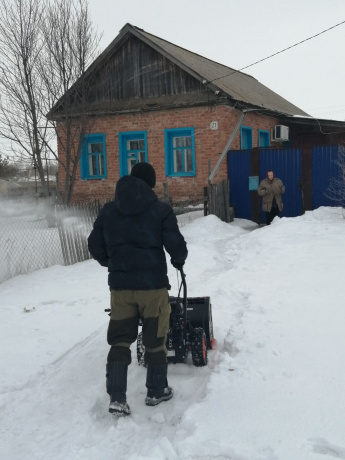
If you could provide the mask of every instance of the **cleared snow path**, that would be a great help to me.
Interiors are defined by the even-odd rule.
[[[345,458],[345,400],[344,395],[345,369],[342,365],[342,351],[345,346],[344,322],[345,274],[345,223],[340,209],[321,208],[300,218],[276,220],[272,226],[249,232],[240,227],[241,221],[228,225],[211,216],[197,220],[181,229],[187,240],[190,254],[186,265],[188,296],[211,296],[217,350],[209,352],[209,364],[204,368],[196,368],[189,363],[169,366],[169,382],[175,389],[174,399],[152,409],[144,405],[146,370],[137,364],[133,345],[133,362],[129,369],[128,400],[133,412],[130,417],[117,419],[108,414],[108,397],[105,391],[106,332],[108,317],[103,311],[109,303],[105,271],[92,260],[70,267],[54,267],[10,280],[0,285],[1,310],[0,337],[1,351],[0,374],[0,457],[12,460],[67,459],[154,459],[311,460]],[[170,268],[171,294],[177,293],[177,283],[175,270]]]

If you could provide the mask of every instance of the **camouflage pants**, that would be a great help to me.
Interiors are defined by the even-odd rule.
[[[131,354],[130,345],[137,339],[139,318],[141,317],[143,322],[143,344],[146,348],[145,357],[145,361],[149,364],[166,364],[166,338],[169,327],[169,321],[171,309],[169,302],[168,290],[164,288],[156,290],[119,290],[111,291],[111,318],[109,323],[107,337],[108,343],[111,347],[108,356],[108,362],[113,361],[120,361],[130,365],[131,361]]]

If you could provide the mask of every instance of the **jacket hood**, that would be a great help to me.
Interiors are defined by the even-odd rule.
[[[120,213],[129,215],[132,214],[139,214],[147,210],[152,204],[158,200],[157,196],[147,183],[143,180],[132,176],[123,176],[117,183],[115,191],[115,205]]]

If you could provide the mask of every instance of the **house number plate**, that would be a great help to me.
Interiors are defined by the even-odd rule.
[[[218,130],[218,121],[212,121],[210,124],[210,129],[213,130]]]

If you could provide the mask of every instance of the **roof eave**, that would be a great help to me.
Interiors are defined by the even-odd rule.
[[[304,125],[322,127],[322,126],[327,127],[331,127],[345,129],[345,121],[336,120],[322,119],[318,119],[314,117],[287,116],[280,116],[281,121],[289,124],[300,125]]]

